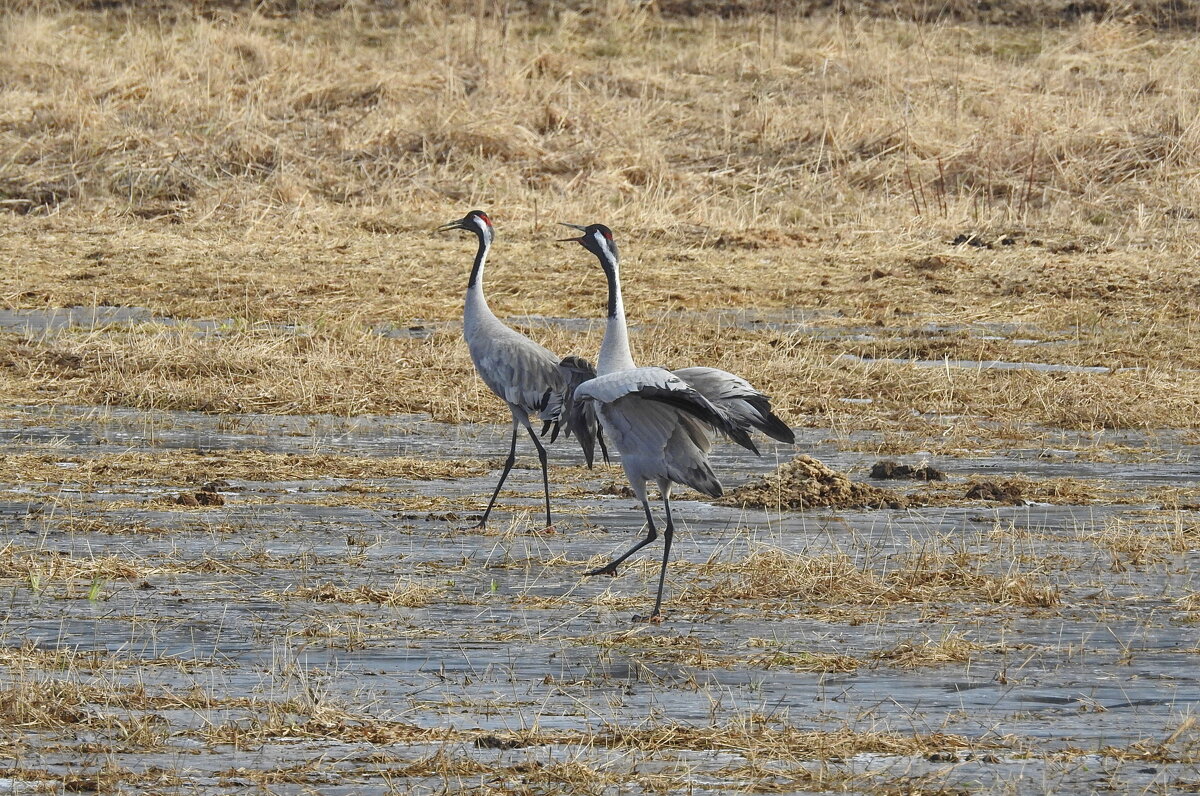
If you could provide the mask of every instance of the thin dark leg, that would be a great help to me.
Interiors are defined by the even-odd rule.
[[[553,525],[551,515],[548,476],[547,454],[545,449],[531,427],[527,427],[530,436],[537,450],[542,470],[545,500],[546,520],[546,527],[550,529]]]
[[[485,527],[489,516],[499,493],[515,462],[515,452],[518,430],[518,425],[515,421],[513,424],[510,451],[501,476],[482,518],[477,525],[471,527],[480,528]]]
[[[603,566],[583,573],[588,576],[604,574],[615,576],[617,566],[643,547],[654,541],[657,536],[648,502],[644,498],[642,502],[645,511],[648,528],[648,535],[624,554]]]
[[[666,518],[666,523],[664,531],[664,550],[658,588],[656,603],[653,611],[647,619],[652,622],[659,616],[662,601],[665,578],[673,534],[673,521],[668,494],[664,489],[663,496]]]

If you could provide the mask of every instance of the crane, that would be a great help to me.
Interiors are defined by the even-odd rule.
[[[515,462],[517,438],[522,426],[529,434],[540,460],[545,499],[546,529],[552,530],[546,450],[532,427],[530,415],[537,413],[543,421],[542,435],[552,427],[551,443],[558,437],[564,405],[568,406],[572,419],[568,424],[566,436],[574,432],[582,446],[588,466],[592,465],[594,439],[599,439],[606,461],[607,454],[594,412],[572,407],[565,390],[596,374],[590,363],[580,357],[571,356],[561,360],[546,348],[504,324],[489,308],[483,289],[484,266],[494,237],[493,223],[485,212],[473,209],[462,218],[443,225],[437,231],[463,230],[477,235],[478,247],[468,281],[463,314],[463,333],[477,373],[487,386],[508,405],[512,418],[510,450],[501,475],[482,518],[474,527],[485,527],[498,495]]]
[[[665,511],[664,548],[654,611],[634,620],[661,621],[661,608],[666,571],[674,529],[670,498],[673,484],[685,485],[713,498],[724,492],[707,459],[713,443],[712,428],[753,452],[760,453],[748,434],[755,429],[781,442],[794,443],[794,434],[773,411],[768,398],[739,376],[715,368],[693,367],[672,371],[656,367],[637,367],[631,354],[620,285],[618,249],[610,229],[602,224],[586,226],[566,224],[583,235],[565,240],[577,242],[596,256],[608,280],[607,326],[597,362],[597,377],[578,385],[572,396],[576,406],[595,404],[601,422],[621,456],[621,462],[634,493],[644,508],[648,529],[647,536],[622,555],[584,574],[614,576],[620,564],[658,537],[646,491],[647,481],[657,483]]]

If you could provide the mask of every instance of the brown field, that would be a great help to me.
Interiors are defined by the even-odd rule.
[[[0,782],[16,792],[531,793],[805,792],[944,793],[1198,788],[1196,656],[1200,411],[1200,57],[1192,3],[874,3],[352,3],[8,3],[0,5],[0,439],[0,588],[10,606],[0,632]],[[791,450],[721,461],[732,496],[721,507],[684,502],[693,533],[669,574],[671,619],[661,629],[627,626],[654,588],[654,553],[610,585],[576,577],[639,531],[617,467],[587,473],[561,444],[554,457],[560,535],[535,534],[538,476],[523,458],[492,530],[463,535],[454,529],[483,509],[500,462],[505,408],[475,376],[457,324],[474,240],[432,230],[474,207],[489,211],[499,232],[485,282],[493,309],[558,353],[595,356],[602,333],[603,274],[555,222],[607,223],[618,236],[636,357],[649,364],[722,366],[765,390],[811,452],[838,470],[786,484]],[[883,457],[937,462],[948,481],[853,484]],[[937,687],[980,679],[1004,695],[921,713]],[[1127,718],[1108,684],[1120,684],[1139,711]],[[1016,499],[967,497],[983,481]]]

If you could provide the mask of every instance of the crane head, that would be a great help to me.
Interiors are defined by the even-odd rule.
[[[469,231],[489,240],[495,234],[492,223],[486,212],[479,210],[472,210],[462,218],[442,225],[435,231],[462,230]]]
[[[602,224],[593,224],[586,227],[578,225],[559,222],[564,226],[583,232],[581,236],[559,240],[563,242],[578,242],[586,249],[602,259],[608,258],[614,261],[618,260],[618,249],[610,229]]]

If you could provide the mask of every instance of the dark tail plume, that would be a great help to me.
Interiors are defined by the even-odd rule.
[[[581,384],[595,377],[596,371],[589,361],[577,356],[568,356],[561,361],[559,367],[564,378],[565,386],[562,404],[561,420],[566,426],[565,436],[575,436],[580,445],[589,469],[593,466],[595,447],[598,441],[605,464],[609,461],[608,451],[603,438],[602,426],[599,422],[594,405],[589,401],[576,401],[574,395],[576,388]]]

